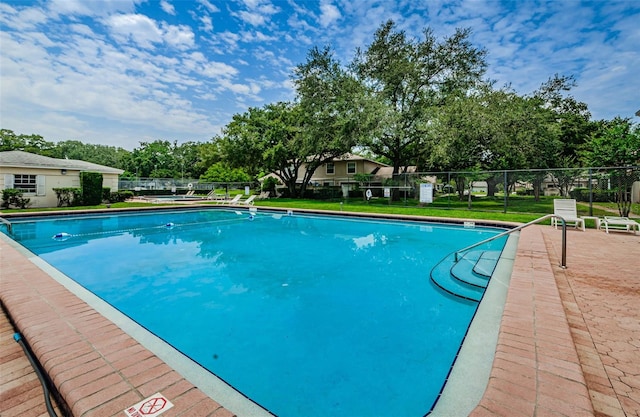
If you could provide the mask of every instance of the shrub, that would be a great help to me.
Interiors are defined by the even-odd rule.
[[[364,198],[364,191],[360,189],[356,190],[349,190],[348,193],[349,198]]]
[[[9,209],[13,206],[23,209],[27,208],[31,203],[30,198],[24,198],[23,194],[20,190],[16,189],[6,189],[2,191],[2,208]]]
[[[65,187],[63,188],[55,188],[52,190],[56,193],[57,199],[57,207],[70,206],[75,206],[80,205],[82,199],[81,196],[81,188]]]
[[[134,198],[134,194],[132,191],[128,190],[122,190],[124,191],[111,192],[107,200],[110,204],[111,203],[123,202],[130,198]]]
[[[262,184],[262,191],[267,191],[275,193],[276,189],[277,186],[282,184],[281,183],[277,178],[273,177],[266,177]]]
[[[101,173],[93,172],[80,172],[80,180],[82,192],[82,205],[99,205],[102,201],[102,192],[103,177]]]
[[[615,191],[609,190],[596,189],[592,191],[592,202],[612,202],[616,201]],[[569,196],[577,201],[585,202],[589,202],[589,190],[586,188],[575,188],[569,192]]]

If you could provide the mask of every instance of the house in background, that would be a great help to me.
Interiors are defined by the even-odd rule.
[[[57,197],[53,189],[71,187],[80,188],[80,172],[97,172],[103,174],[103,187],[110,188],[112,192],[118,191],[118,177],[125,171],[101,165],[78,160],[58,159],[21,151],[6,151],[0,153],[0,190],[12,188],[22,191],[24,197],[30,198],[31,207],[57,207]]]
[[[334,158],[330,161],[317,168],[311,178],[310,184],[313,186],[337,186],[355,183],[354,176],[358,174],[369,174],[373,176],[385,175],[391,179],[392,168],[388,165],[354,154],[348,153],[338,157]],[[302,166],[300,170],[298,178],[303,178],[305,174],[306,166]]]
[[[348,191],[355,189],[359,183],[356,179],[356,175],[365,174],[370,176],[370,180],[368,184],[371,188],[379,189],[378,194],[382,193],[382,185],[385,181],[393,178],[393,167],[388,165],[356,154],[346,153],[318,167],[311,178],[309,185],[312,187],[322,187],[341,186],[344,197],[348,195]],[[416,172],[416,166],[409,166],[401,173],[411,173]],[[298,178],[302,179],[305,174],[306,166],[302,166],[298,173]]]

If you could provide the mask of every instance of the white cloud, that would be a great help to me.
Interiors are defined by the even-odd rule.
[[[198,3],[204,6],[207,11],[211,13],[215,13],[220,12],[220,9],[207,0],[198,0]]]
[[[203,25],[199,28],[207,32],[212,32],[213,30],[213,24],[212,19],[209,15],[204,15],[199,17],[199,19],[202,24]]]
[[[238,74],[238,70],[230,65],[220,62],[208,62],[202,66],[200,73],[201,74],[209,78],[227,78],[232,77]]]
[[[34,4],[0,2],[0,53],[2,126],[23,133],[40,133],[48,140],[76,138],[132,148],[139,140],[163,138],[209,138],[238,111],[246,111],[246,107],[295,97],[291,77],[293,65],[303,62],[309,47],[331,45],[343,65],[352,60],[355,47],[367,48],[380,25],[390,18],[410,37],[422,38],[422,28],[432,27],[438,40],[453,34],[456,27],[472,26],[472,44],[488,49],[488,77],[498,80],[499,86],[510,82],[519,94],[529,94],[553,74],[576,75],[578,85],[570,94],[587,103],[595,118],[608,118],[612,115],[630,116],[639,108],[637,68],[640,68],[638,7],[625,2],[577,3],[496,2],[492,0],[473,0],[417,2],[410,0],[322,0],[312,3],[305,0],[227,0],[214,4],[213,0],[177,3],[172,0],[150,2],[143,0],[41,0]],[[144,16],[141,10],[152,10]]]
[[[242,32],[240,35],[242,41],[248,43],[259,42],[263,42],[274,41],[278,39],[276,36],[267,35],[259,31],[253,32]]]
[[[244,0],[243,2],[247,10],[241,10],[237,12],[232,12],[232,14],[238,17],[244,22],[254,26],[262,26],[269,22],[273,15],[279,12],[280,9],[267,0]]]
[[[136,14],[119,14],[111,16],[104,21],[109,28],[111,36],[115,39],[122,43],[126,43],[130,41],[141,47],[148,49],[153,49],[156,45],[165,44],[172,46],[178,49],[187,49],[194,46],[194,34],[191,28],[185,25],[171,25],[163,22],[158,25],[155,21],[144,15]]]
[[[253,26],[260,26],[264,24],[267,20],[268,16],[266,16],[256,12],[246,11],[241,11],[237,13],[237,16],[245,22]]]
[[[319,17],[319,22],[322,27],[326,27],[332,24],[341,18],[341,14],[338,8],[329,1],[323,1],[320,6],[321,13]]]
[[[165,13],[176,16],[176,12],[174,6],[166,0],[161,0],[160,2],[160,6]]]
[[[93,16],[106,16],[115,13],[130,13],[134,11],[137,4],[141,3],[146,0],[105,0],[97,1],[75,0],[49,0],[47,4],[50,11],[56,14],[62,15]]]
[[[242,84],[238,83],[234,83],[227,79],[223,79],[220,83],[221,87],[236,94],[245,96],[254,97],[258,94],[261,90],[260,86],[255,83]]]
[[[238,49],[238,44],[242,38],[237,34],[230,31],[225,31],[215,35],[211,40],[215,46],[222,45],[220,50],[215,51],[220,54],[231,53]]]
[[[157,44],[163,41],[162,33],[161,29],[157,26],[155,21],[144,15],[136,14],[119,14],[108,17],[105,22],[108,26],[113,37],[124,43],[131,41],[144,48],[153,48],[153,44]]]
[[[19,30],[32,30],[39,24],[45,23],[48,19],[48,17],[42,9],[38,8],[28,8],[19,10],[10,6],[9,4],[0,3],[0,25],[4,28],[11,28]]]
[[[162,24],[163,36],[164,40],[167,44],[180,49],[188,49],[194,47],[194,34],[191,28],[185,25],[174,25]]]

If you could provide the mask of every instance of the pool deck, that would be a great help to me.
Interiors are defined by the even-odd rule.
[[[633,233],[567,230],[568,269],[559,268],[561,232],[548,226],[531,226],[521,232],[490,379],[484,395],[472,416],[636,416],[640,413],[640,236]],[[21,332],[75,416],[125,416],[124,409],[159,391],[175,405],[162,416],[229,416],[234,415],[202,392],[110,321],[74,295],[6,241],[0,238],[0,299],[17,328]],[[42,394],[26,359],[12,339],[13,330],[6,314],[0,312],[0,416],[46,416]]]

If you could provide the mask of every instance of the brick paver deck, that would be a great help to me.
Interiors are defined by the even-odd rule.
[[[587,230],[583,236],[580,232],[570,233],[568,251],[569,269],[557,268],[561,245],[560,234],[546,227],[543,234],[548,249],[574,341],[595,412],[597,416],[640,416],[640,236],[627,232],[612,232],[608,234],[601,231]]]
[[[558,268],[560,232],[547,226],[533,226],[522,231],[489,385],[481,402],[473,413],[474,416],[640,416],[640,312],[640,236],[622,232],[607,234],[593,230],[568,232],[568,270]],[[0,240],[0,294],[2,302],[76,416],[124,416],[123,409],[160,390],[176,405],[162,416],[229,416],[233,415],[204,394],[114,325],[72,294],[5,242]],[[13,330],[4,328],[1,336],[3,349],[0,361],[0,416],[24,415],[15,407],[27,401],[16,401],[17,395],[42,397],[32,386],[30,394],[20,393],[13,369],[7,366],[9,356],[18,355],[4,350],[4,343]],[[25,376],[25,384],[33,384],[33,376]],[[31,416],[45,415],[34,411]]]

